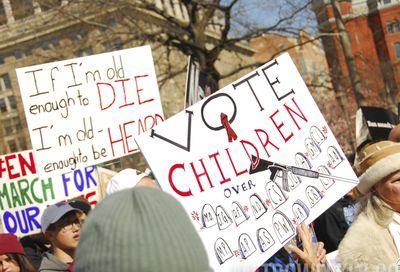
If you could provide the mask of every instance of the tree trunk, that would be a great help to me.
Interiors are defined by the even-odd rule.
[[[357,72],[354,60],[354,57],[351,48],[349,36],[345,28],[343,19],[341,13],[339,9],[337,0],[331,0],[331,4],[334,12],[335,22],[338,30],[340,43],[342,47],[346,63],[348,69],[353,91],[356,101],[357,107],[365,105],[365,99],[362,93],[361,83],[360,78]]]

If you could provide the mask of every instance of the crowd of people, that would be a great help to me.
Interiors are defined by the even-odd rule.
[[[203,243],[183,207],[175,198],[161,190],[152,178],[133,169],[125,169],[115,175],[108,185],[105,199],[101,201],[93,211],[85,199],[76,199],[48,206],[43,213],[41,220],[42,233],[19,239],[12,234],[0,234],[0,272],[63,271],[163,271],[212,271]],[[400,130],[400,125],[390,134],[389,139],[368,143],[358,150],[355,156],[353,167],[360,181],[356,188],[343,197],[327,210],[309,226],[302,224],[297,227],[297,240],[300,244],[289,244],[281,249],[256,271],[327,271],[326,254],[337,250],[341,272],[364,271],[399,271],[400,262],[400,143],[397,142]],[[315,230],[316,237],[312,235]]]

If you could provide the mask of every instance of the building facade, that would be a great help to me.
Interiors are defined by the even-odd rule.
[[[345,29],[349,37],[356,70],[360,78],[362,97],[365,101],[364,105],[385,107],[393,109],[399,101],[400,71],[400,0],[346,0],[337,2],[344,22]],[[348,68],[338,34],[334,11],[330,0],[313,0],[313,9],[316,15],[333,83],[335,89],[349,97],[349,112],[353,117],[358,107],[355,98],[352,94]]]

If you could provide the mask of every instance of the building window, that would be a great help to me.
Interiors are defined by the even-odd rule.
[[[0,112],[3,113],[7,112],[7,108],[6,103],[4,98],[0,98]]]
[[[9,136],[13,134],[14,133],[13,124],[12,126],[12,121],[11,119],[7,119],[3,121],[3,126],[4,134],[7,136]]]
[[[34,14],[33,4],[32,0],[12,0],[14,1],[10,1],[10,3],[12,7],[13,15],[16,20],[24,18],[30,16]]]
[[[15,96],[11,95],[13,96],[8,96],[8,100],[10,108],[14,110],[18,109],[17,108],[17,106]]]
[[[77,51],[75,54],[76,57],[81,57],[88,56],[93,54],[93,50],[90,46],[89,48],[87,48]]]
[[[21,59],[22,58],[22,54],[20,50],[15,50],[13,53],[13,54],[16,60],[17,59]]]
[[[58,47],[60,44],[59,38],[58,37],[54,37],[50,40],[50,44],[54,47]]]
[[[22,130],[22,126],[19,117],[15,117],[13,118],[5,119],[3,123],[3,127],[4,133],[6,136],[10,136]]]
[[[48,50],[49,48],[49,41],[43,41],[40,47],[44,50]]]
[[[31,47],[27,47],[26,49],[25,47],[25,56],[29,56],[32,55],[32,48]]]
[[[115,18],[111,18],[111,20],[110,18],[107,24],[108,26],[112,27],[116,27],[117,23],[116,19]]]
[[[78,30],[74,30],[69,33],[69,36],[72,41],[76,41],[81,40],[87,36],[88,34],[86,30],[84,29],[80,29]]]
[[[8,75],[9,74],[3,74],[5,75],[0,75],[0,92],[3,91],[8,90],[6,89],[11,89],[11,84],[10,79]]]
[[[110,42],[107,42],[103,43],[104,50],[108,52],[108,51],[119,50],[123,48],[123,43],[121,39],[116,39]]]
[[[111,28],[113,28],[117,26],[117,20],[115,18],[111,18],[109,19],[107,20],[109,21],[102,23],[106,26],[99,26],[99,31],[103,33],[104,32],[108,29]]]
[[[44,1],[40,1],[40,6],[42,11],[45,11],[56,8],[57,6],[61,6],[61,1],[63,0],[48,0]]]
[[[26,142],[24,138],[20,138],[18,139],[20,150],[27,150],[27,147]]]
[[[393,25],[393,31],[398,33],[399,31],[400,33],[400,29],[399,22],[396,18],[396,21],[395,19],[392,25]]]
[[[11,153],[13,153],[18,151],[17,149],[17,145],[15,141],[16,140],[10,140],[9,142],[8,140],[8,144],[10,152]]]
[[[400,59],[400,43],[395,43],[394,46],[395,47],[396,55],[397,59]]]
[[[383,4],[390,4],[391,2],[391,0],[383,0]]]
[[[391,22],[389,21],[386,23],[387,33],[391,34],[389,33],[393,33],[393,27]]]
[[[117,51],[118,50],[122,49],[123,44],[122,40],[118,38],[117,40],[116,38],[113,42],[114,47]]]
[[[13,123],[14,128],[15,126],[15,131],[17,131],[17,132],[22,130],[22,125],[20,120],[19,117],[15,117],[12,119]]]
[[[7,23],[7,19],[5,13],[5,12],[2,1],[0,1],[0,26],[1,24],[5,24]]]
[[[54,37],[48,40],[43,41],[41,45],[41,48],[44,50],[49,50],[49,49],[58,47],[60,44],[59,39],[60,38]]]

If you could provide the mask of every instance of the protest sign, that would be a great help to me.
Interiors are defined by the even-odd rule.
[[[150,46],[142,47],[39,65],[17,69],[17,74],[31,139],[34,150],[39,173],[49,173],[64,172],[118,158],[139,151],[133,138],[164,120]]]
[[[48,205],[63,201],[77,197],[83,197],[87,199],[91,205],[96,205],[99,199],[97,191],[98,181],[94,166],[90,166],[61,174],[49,176],[39,176],[37,172],[37,166],[35,162],[33,151],[32,150],[0,156],[0,217],[3,224],[3,231],[22,236],[40,232],[40,219],[44,210]]]
[[[217,271],[253,271],[296,235],[296,226],[302,222],[309,223],[357,184],[357,178],[288,54],[284,54],[173,117],[135,139],[161,187],[179,199],[190,216],[206,247],[212,267]]]
[[[383,108],[375,107],[368,107],[364,106],[359,108],[356,115],[356,140],[357,148],[360,148],[367,143],[373,141],[387,140],[390,132],[398,123],[398,118],[396,114],[389,110]]]

